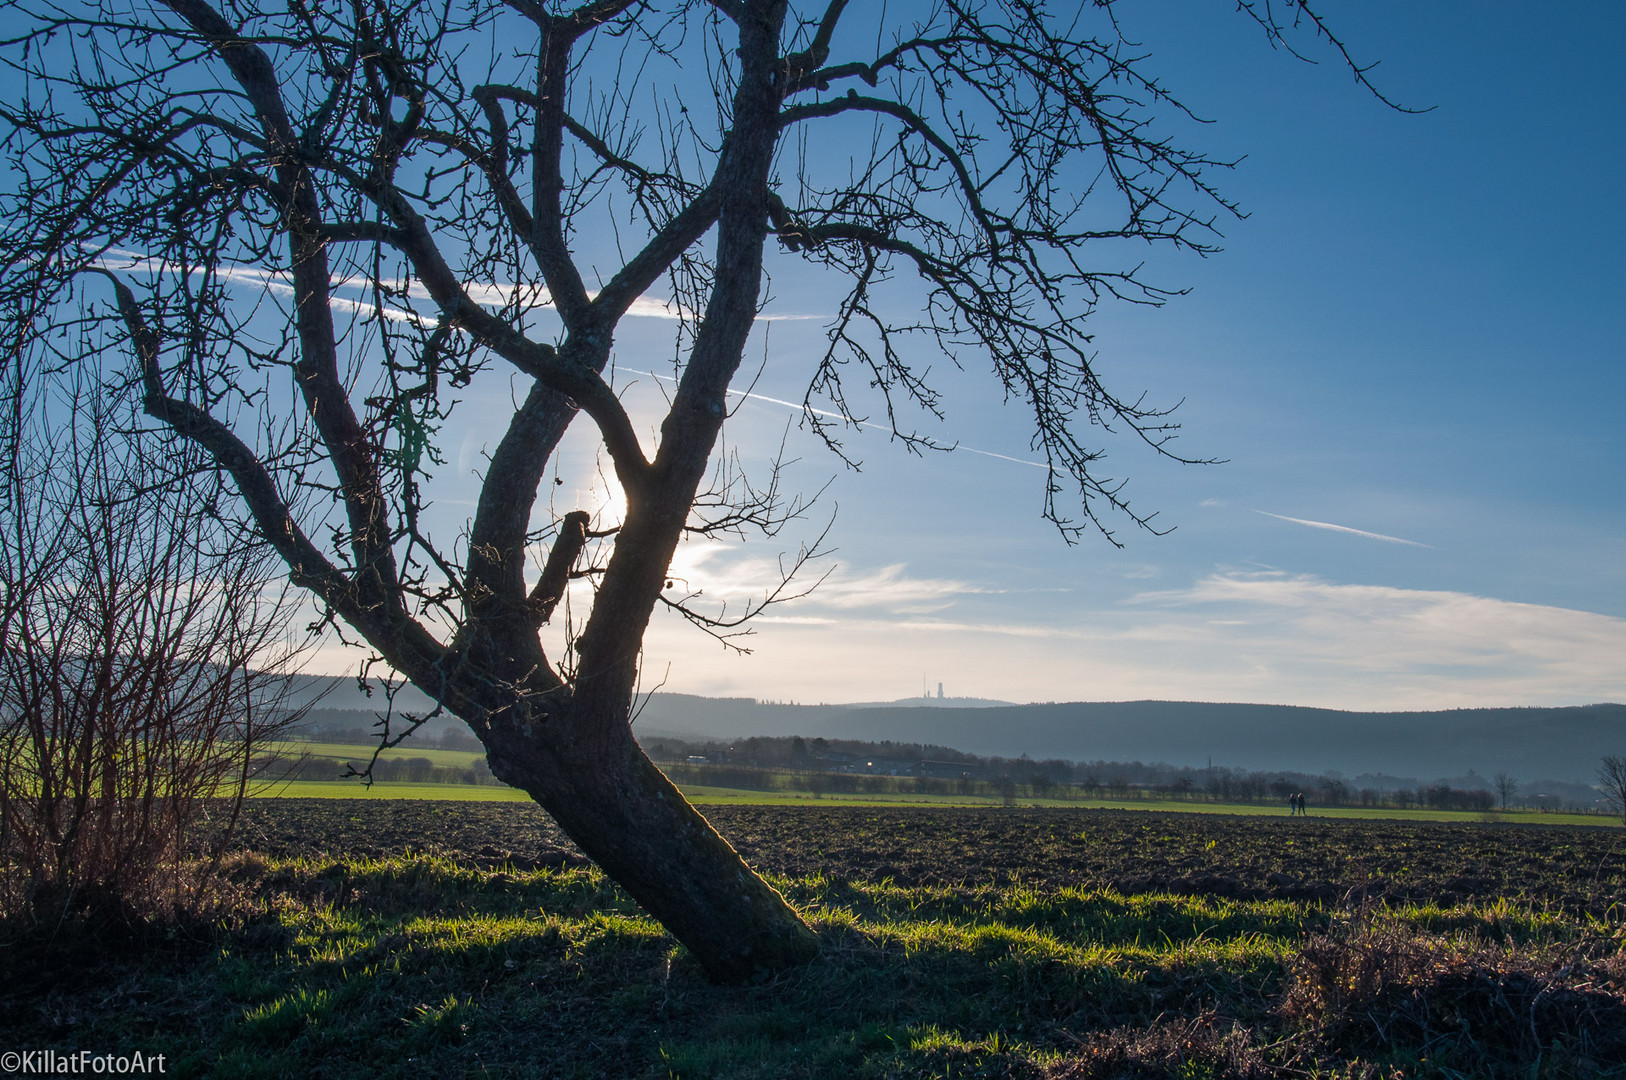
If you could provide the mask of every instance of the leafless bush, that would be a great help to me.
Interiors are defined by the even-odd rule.
[[[4,374],[0,514],[0,913],[15,927],[57,927],[65,919],[124,920],[176,910],[199,899],[235,826],[242,800],[256,780],[253,761],[291,720],[277,698],[284,677],[273,673],[295,655],[283,640],[291,608],[275,589],[262,551],[211,511],[208,474],[189,475],[184,459],[143,456],[140,437],[118,428],[118,394],[83,380],[66,383],[13,367]]]
[[[1236,1080],[1264,1080],[1292,1074],[1292,1070],[1280,1070],[1269,1062],[1248,1029],[1235,1021],[1207,1014],[1192,1018],[1163,1020],[1144,1027],[1125,1027],[1092,1033],[1077,1041],[1077,1052],[1064,1058],[1046,1076],[1047,1080],[1160,1080],[1196,1076],[1213,1076]]]
[[[1626,823],[1626,756],[1614,755],[1607,755],[1602,758],[1597,775],[1598,784],[1602,788],[1607,804],[1612,808],[1622,814],[1623,823]]]
[[[1626,1063],[1626,984],[1621,956],[1614,945],[1510,946],[1476,938],[1431,936],[1377,916],[1361,915],[1345,928],[1309,939],[1294,962],[1293,982],[1279,1010],[1290,1025],[1313,1034],[1325,1048],[1378,1055],[1395,1047],[1426,1046],[1433,1059],[1476,1076],[1534,1075],[1543,1061],[1578,1070],[1574,1075],[1592,1075],[1594,1069]]]

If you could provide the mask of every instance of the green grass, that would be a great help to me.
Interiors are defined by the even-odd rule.
[[[800,792],[743,790],[699,785],[679,785],[685,796],[696,805],[773,805],[796,806],[847,805],[874,806],[997,807],[1003,804],[999,798],[971,796],[857,793],[815,794]],[[442,799],[456,801],[524,801],[529,797],[516,789],[501,786],[402,782],[376,783],[369,789],[355,779],[326,781],[299,780],[270,785],[256,793],[262,797],[377,798]],[[1620,824],[1615,817],[1516,810],[1488,813],[1419,809],[1336,807],[1312,809],[1312,816],[1331,818],[1457,822],[1493,821],[1516,824],[1556,824],[1610,827]],[[1284,807],[1257,804],[1145,799],[1050,799],[1020,798],[1018,804],[1025,807],[1061,807],[1258,816],[1287,816]],[[462,754],[467,752],[442,751],[438,753]]]
[[[255,792],[255,797],[359,799],[417,799],[421,800],[519,802],[529,801],[530,797],[523,791],[503,785],[489,784],[484,785],[398,782],[376,782],[369,787],[359,780],[353,778],[342,780],[303,780],[281,781],[267,785]]]
[[[828,793],[820,794],[786,791],[763,791],[702,785],[680,784],[680,789],[690,801],[700,804],[748,805],[811,805],[987,807],[1002,805],[998,798],[970,796],[873,793]],[[1024,800],[1025,804],[1038,805],[1031,800]]]
[[[820,805],[839,804],[883,806],[1001,807],[1001,798],[980,796],[849,793],[816,795],[803,792],[742,790],[705,786],[679,785],[687,797],[698,804],[763,805]],[[1458,811],[1412,808],[1312,807],[1312,816],[1331,818],[1457,822],[1495,821],[1512,823],[1573,824],[1609,826],[1620,824],[1614,817],[1515,810],[1487,814],[1475,811]],[[1287,808],[1270,804],[1236,803],[1160,799],[1065,799],[1019,797],[1017,804],[1026,807],[1061,807],[1189,813],[1208,813],[1253,816],[1287,816]]]
[[[1571,1037],[1557,1027],[1526,1047],[1521,1025],[1550,1022],[1511,990],[1509,1032],[1469,1030],[1454,1019],[1466,1000],[1447,976],[1470,971],[1528,972],[1553,984],[1594,979],[1620,928],[1510,906],[1410,906],[1363,913],[1330,911],[1313,904],[1071,889],[909,887],[811,877],[775,880],[825,939],[819,960],[756,987],[710,986],[687,954],[595,870],[479,870],[430,855],[384,860],[242,861],[231,873],[242,897],[235,914],[127,952],[102,947],[44,977],[38,956],[19,966],[0,1009],[0,1044],[71,1051],[83,1046],[167,1054],[172,1077],[597,1077],[768,1080],[817,1078],[1298,1076],[1515,1077],[1622,1076],[1618,1059],[1592,1059],[1586,1072],[1573,1070],[1576,1046],[1595,1054],[1606,1033]],[[1340,964],[1392,954],[1383,976],[1407,994],[1329,1001],[1347,982]],[[1410,1034],[1402,1005],[1426,999],[1438,1028]]]
[[[709,785],[679,784],[686,797],[698,805],[820,805],[988,807],[1003,805],[998,796],[870,793],[814,793],[798,791],[738,789]],[[326,781],[301,780],[271,785],[256,793],[261,796],[340,798],[405,798],[462,801],[524,801],[527,797],[515,789],[435,782],[428,783],[392,782],[375,784],[369,789],[353,779]],[[1497,821],[1509,823],[1611,826],[1619,823],[1614,817],[1519,810],[1486,814],[1475,811],[1349,807],[1310,808],[1316,817],[1454,822]],[[1017,801],[1022,806],[1233,814],[1252,816],[1287,816],[1285,805],[1213,802],[1166,799],[1063,799],[1023,797]],[[334,759],[336,773],[345,762],[366,763],[372,747],[335,743],[288,741],[275,745],[279,753]],[[466,768],[484,757],[483,751],[395,748],[381,752],[382,759],[428,758],[436,767]]]
[[[282,741],[273,746],[275,752],[290,756],[306,755],[333,759],[340,762],[349,761],[364,765],[371,757],[374,747],[337,743]],[[415,758],[427,758],[437,767],[467,768],[477,760],[484,760],[485,754],[481,751],[449,750],[434,748],[396,747],[380,752],[380,759],[401,760]]]
[[[355,778],[341,780],[306,780],[284,781],[268,785],[256,792],[256,797],[363,799],[416,799],[462,801],[529,801],[524,791],[502,785],[476,785],[439,783],[379,782],[368,787]],[[809,796],[687,785],[680,787],[687,799],[698,805],[821,805],[907,806],[916,805],[985,807],[999,805],[999,800],[905,795],[829,795],[819,799]]]

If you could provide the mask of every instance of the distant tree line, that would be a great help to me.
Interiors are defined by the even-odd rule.
[[[677,782],[753,790],[800,790],[818,793],[947,794],[1041,798],[1156,799],[1285,805],[1291,794],[1302,793],[1311,806],[1417,808],[1488,813],[1498,805],[1498,795],[1489,787],[1460,787],[1448,783],[1382,788],[1327,774],[1242,769],[1222,766],[1196,767],[1140,762],[1079,761],[977,755],[933,744],[796,737],[756,737],[729,742],[661,737],[644,740],[644,749]]]
[[[780,790],[838,794],[927,794],[1014,798],[1156,799],[1285,805],[1290,794],[1303,793],[1309,805],[1489,812],[1498,806],[1501,798],[1489,779],[1480,787],[1445,783],[1396,782],[1398,778],[1362,776],[1353,781],[1331,774],[1172,765],[1159,762],[1015,758],[979,755],[932,743],[765,736],[726,741],[661,736],[642,740],[644,750],[675,782],[747,790]],[[299,730],[300,737],[320,742],[372,747],[379,740],[373,712],[349,709],[312,709]],[[373,769],[374,780],[482,784],[494,782],[483,759],[468,768],[437,766],[426,757],[380,760]],[[272,763],[290,779],[332,779],[344,772],[344,763],[328,757],[284,755]],[[419,733],[406,746],[477,751],[481,745],[461,726],[450,726],[433,736]],[[1523,803],[1549,809],[1594,810],[1579,792],[1564,797],[1532,795]],[[1509,793],[1518,787],[1504,776]]]
[[[857,760],[917,764],[923,761],[955,763],[978,768],[989,760],[945,746],[909,742],[848,740],[793,737],[752,737],[731,742],[695,741],[664,737],[640,741],[645,753],[658,761],[680,761],[692,756],[704,756],[715,760],[767,768],[834,769]]]
[[[296,737],[314,742],[334,743],[346,745],[371,746],[379,741],[381,730],[377,722],[382,710],[310,708],[292,731]],[[426,730],[413,734],[408,745],[417,748],[434,748],[479,752],[483,747],[468,728],[459,722],[454,722],[433,735]],[[402,720],[397,716],[397,731]]]
[[[476,759],[467,766],[439,766],[426,756],[405,757],[382,757],[372,766],[372,779],[377,782],[399,782],[485,785],[497,783],[484,759]],[[281,780],[333,780],[359,772],[367,764],[362,756],[350,762],[323,756],[288,754],[265,755],[259,762],[260,775]]]

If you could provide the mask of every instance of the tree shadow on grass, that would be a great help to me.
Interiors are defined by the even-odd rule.
[[[817,961],[752,987],[716,987],[664,931],[593,870],[484,869],[430,854],[383,860],[241,861],[230,873],[245,902],[196,939],[85,958],[80,973],[0,1031],[66,1050],[93,1042],[170,1054],[171,1075],[225,1077],[321,1076],[752,1077],[1030,1077],[1063,1080],[1127,1077],[1435,1076],[1546,1077],[1626,1075],[1626,1010],[1618,945],[1606,933],[1500,908],[1334,913],[1309,904],[1068,889],[906,887],[805,877],[777,881],[820,931],[826,946]],[[56,1027],[42,1028],[40,1008],[54,1009]]]

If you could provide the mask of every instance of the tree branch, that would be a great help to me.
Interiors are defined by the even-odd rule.
[[[964,157],[911,108],[889,100],[860,95],[850,90],[846,96],[829,101],[789,107],[780,114],[781,125],[787,127],[804,120],[827,117],[855,111],[872,112],[891,116],[900,121],[939,153],[955,174],[963,196],[974,218],[991,243],[998,244],[1000,233],[1009,227],[1007,223],[994,219],[984,206],[980,189],[971,176]]]
[[[315,177],[303,162],[297,138],[285,108],[274,66],[261,48],[247,41],[203,0],[164,0],[165,4],[187,21],[227,66],[249,100],[276,155],[277,193],[288,215],[287,234],[290,246],[300,356],[295,365],[298,384],[340,479],[364,603],[400,606],[399,579],[377,464],[338,373],[336,335],[330,304],[330,273],[323,240]]]
[[[309,590],[358,629],[397,665],[422,671],[443,657],[446,651],[421,625],[400,611],[370,603],[351,579],[330,563],[301,530],[271,476],[256,455],[227,426],[196,405],[169,395],[164,388],[159,361],[161,346],[158,334],[148,325],[132,291],[109,271],[97,270],[112,283],[119,310],[135,350],[143,388],[144,412],[202,448],[232,477],[261,534],[275,549],[289,568],[293,583]]]
[[[528,603],[534,624],[540,626],[549,621],[557,604],[564,594],[576,562],[587,543],[589,516],[585,511],[571,511],[560,523],[554,545],[540,577],[528,598]]]

